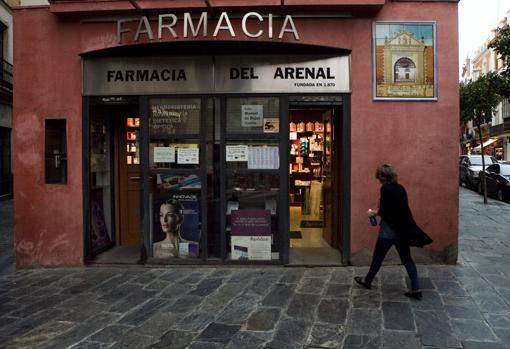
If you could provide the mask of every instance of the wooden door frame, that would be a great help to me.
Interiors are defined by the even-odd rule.
[[[114,102],[102,102],[102,97],[82,97],[82,177],[83,236],[83,262],[87,263],[93,260],[92,251],[90,247],[91,238],[90,236],[91,230],[90,189],[90,110],[91,106],[101,105],[105,108],[116,108],[121,109],[138,105],[137,112],[141,110],[141,105],[139,105],[139,97],[115,97]],[[117,220],[119,216],[117,212],[119,206],[116,200],[118,200],[118,180],[116,176],[119,170],[114,168],[118,165],[118,151],[114,148],[119,146],[116,131],[115,120],[111,120],[111,134],[113,146],[112,151],[113,170],[112,177],[112,202],[113,206],[112,213],[112,223],[114,231],[115,243],[119,243],[119,225]],[[142,209],[142,201],[140,205]]]

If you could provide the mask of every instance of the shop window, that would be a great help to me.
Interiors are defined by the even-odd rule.
[[[279,99],[275,97],[236,97],[227,99],[226,113],[225,156],[225,169],[226,175],[224,205],[227,260],[279,260],[280,232],[279,196],[280,192],[280,112]]]
[[[203,152],[201,136],[201,98],[154,98],[149,100],[149,166],[151,170],[150,219],[150,230],[152,246],[151,256],[156,259],[165,259],[198,258],[203,255],[202,244],[204,237],[202,233],[202,222],[204,213],[202,209],[202,185],[201,177],[205,164],[201,163]]]
[[[227,113],[226,128],[228,134],[279,134],[279,99],[275,97],[250,97],[248,98],[229,98],[227,104]]]
[[[47,119],[45,122],[45,184],[67,184],[67,149],[66,145],[67,141],[66,132],[66,119]]]
[[[175,169],[180,168],[197,169],[200,167],[199,160],[201,149],[199,149],[200,137],[200,128],[201,100],[197,98],[171,98],[167,99],[151,99],[150,104],[150,136],[149,157],[150,167],[154,169]]]
[[[159,98],[150,100],[150,125],[151,139],[168,139],[176,136],[179,137],[185,135],[200,135],[200,118],[201,102],[199,98]]]

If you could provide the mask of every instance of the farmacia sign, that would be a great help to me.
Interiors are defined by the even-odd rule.
[[[173,14],[160,14],[157,19],[157,27],[151,26],[149,17],[143,16],[137,19],[121,19],[117,21],[117,40],[120,45],[125,40],[132,42],[138,42],[141,38],[152,40],[162,40],[167,34],[174,38],[180,38],[177,29],[181,33],[183,38],[193,37],[194,38],[200,37],[209,38],[212,33],[212,38],[216,38],[221,33],[227,33],[230,37],[235,38],[237,34],[234,28],[227,12],[222,12],[218,19],[213,23],[207,12],[202,12],[198,18],[193,18],[190,12],[184,12],[182,19]],[[269,39],[277,38],[281,40],[286,33],[291,34],[297,42],[300,38],[292,16],[286,14],[279,27],[279,21],[274,21],[274,16],[270,13],[265,19],[259,12],[248,12],[241,17],[241,30],[244,35],[250,38],[258,38],[263,36]],[[136,30],[132,30],[132,23],[136,23]],[[278,23],[277,27],[274,26]]]

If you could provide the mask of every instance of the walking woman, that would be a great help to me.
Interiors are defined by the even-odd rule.
[[[373,255],[371,265],[367,275],[363,278],[358,276],[353,279],[364,288],[370,289],[373,280],[378,272],[387,253],[394,244],[402,262],[405,267],[411,281],[411,290],[405,293],[406,296],[418,300],[422,298],[422,294],[420,290],[419,285],[416,265],[411,257],[410,246],[415,246],[422,247],[433,241],[420,229],[415,222],[408,204],[408,199],[406,191],[404,187],[398,183],[398,176],[391,165],[384,164],[378,167],[376,173],[376,177],[381,183],[379,207],[378,211],[368,210],[369,217],[380,216],[380,227],[379,234]]]

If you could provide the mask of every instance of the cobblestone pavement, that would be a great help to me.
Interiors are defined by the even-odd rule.
[[[510,348],[510,225],[510,205],[494,202],[484,207],[480,196],[461,187],[461,257],[458,266],[418,266],[424,293],[423,301],[408,300],[403,294],[406,288],[406,279],[403,266],[384,267],[374,290],[365,290],[352,283],[353,275],[363,275],[367,268],[357,267],[335,268],[293,268],[277,267],[237,268],[222,267],[146,268],[91,268],[23,270],[0,277],[0,347],[5,348],[233,348],[345,348],[439,349],[443,348],[488,349]]]

